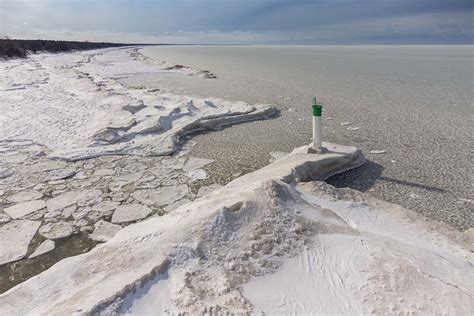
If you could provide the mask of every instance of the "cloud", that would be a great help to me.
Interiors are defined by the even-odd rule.
[[[135,42],[208,43],[344,44],[373,43],[473,43],[473,22],[474,6],[471,0],[280,0],[119,0],[112,1],[72,0],[0,0],[0,34],[26,38],[37,37]]]

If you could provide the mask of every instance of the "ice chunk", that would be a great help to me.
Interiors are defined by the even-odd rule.
[[[73,204],[76,203],[78,196],[78,192],[67,192],[48,200],[47,201],[46,203],[49,211],[53,211],[55,210],[64,208]]]
[[[47,206],[49,211],[53,211],[59,209],[61,209],[76,203],[80,206],[90,205],[101,202],[101,196],[102,192],[99,190],[94,190],[90,190],[78,191],[73,191],[67,192],[46,201]]]
[[[26,255],[29,244],[36,233],[41,223],[37,221],[23,220],[16,220],[0,227],[0,265],[21,259]]]
[[[6,223],[10,221],[11,219],[11,217],[6,214],[2,213],[0,213],[0,224]]]
[[[115,174],[115,171],[113,169],[103,168],[95,171],[94,174],[96,176],[111,176]]]
[[[36,250],[27,258],[31,258],[30,259],[41,255],[46,253],[54,249],[55,247],[55,242],[49,239],[47,239],[36,248]]]
[[[183,168],[184,171],[188,172],[201,168],[206,165],[211,163],[215,161],[214,160],[208,159],[199,158],[191,157],[186,162]]]
[[[39,192],[38,191],[29,189],[30,190],[24,190],[9,197],[8,196],[8,200],[14,203],[18,203],[28,201],[40,199],[43,195]]]
[[[46,207],[45,201],[41,200],[34,200],[32,201],[31,201],[20,203],[10,207],[4,209],[4,212],[14,219],[17,219],[34,212]]]
[[[14,174],[13,170],[8,169],[6,168],[0,167],[0,179],[3,179],[8,177]]]
[[[151,214],[152,210],[146,206],[141,204],[131,204],[119,206],[114,212],[112,218],[112,223],[122,223],[140,220],[145,218]]]
[[[49,223],[43,226],[39,229],[39,232],[43,237],[54,240],[68,237],[73,234],[73,228],[70,223],[64,222],[59,222],[55,223]]]
[[[95,228],[93,232],[89,237],[93,240],[100,242],[105,242],[114,237],[116,233],[122,229],[121,225],[114,224],[101,220],[95,224]]]
[[[133,194],[133,197],[144,204],[149,205],[156,205],[158,206],[167,205],[179,200],[186,196],[188,193],[188,186],[184,185],[169,186],[165,187],[161,187],[157,189],[148,189],[135,191]]]
[[[53,181],[57,180],[61,180],[73,177],[76,173],[77,172],[73,169],[66,168],[64,169],[59,169],[50,171],[46,180]]]
[[[116,209],[120,204],[120,202],[110,201],[103,201],[93,207],[93,211],[94,210],[104,213],[107,213]]]
[[[200,180],[204,180],[208,178],[208,175],[206,171],[202,169],[197,169],[188,173],[187,175],[191,180],[191,182],[196,182]]]

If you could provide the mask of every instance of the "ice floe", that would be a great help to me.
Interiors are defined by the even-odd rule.
[[[48,252],[53,250],[55,247],[55,243],[53,240],[47,239],[43,242],[42,242],[28,258],[34,258],[38,256],[42,255]]]
[[[114,224],[101,220],[96,223],[95,224],[95,228],[93,232],[90,236],[91,239],[100,242],[105,242],[115,236],[117,232],[121,230],[122,228],[120,225]]]
[[[208,178],[208,176],[207,172],[203,169],[197,169],[187,173],[187,176],[190,178],[191,182],[196,182],[200,180],[204,180]]]
[[[143,219],[150,215],[153,211],[148,207],[141,204],[127,204],[129,205],[124,205],[117,207],[113,214],[112,219],[112,223],[118,224],[119,223],[123,223],[135,221]]]
[[[370,153],[373,154],[384,154],[388,151],[384,150],[371,150]]]
[[[41,223],[37,221],[25,220],[15,220],[0,227],[0,265],[6,264],[6,263],[18,260],[26,256],[28,249],[30,243],[37,231]]]
[[[192,171],[203,167],[213,162],[214,162],[214,160],[208,159],[198,158],[194,157],[190,157],[186,162],[183,167],[183,170],[187,172],[191,172]]]
[[[188,189],[187,185],[181,184],[181,185],[161,187],[157,189],[150,189],[138,190],[133,193],[133,197],[142,203],[147,205],[151,205],[162,206],[170,204],[183,198],[188,194]]]
[[[39,229],[39,232],[43,237],[54,240],[64,238],[71,236],[74,232],[72,225],[67,222],[59,222],[55,223],[48,223],[43,226]]]
[[[32,200],[34,201],[29,201],[20,203],[6,208],[5,207],[4,212],[14,219],[16,219],[21,218],[29,214],[37,211],[46,207],[45,201],[41,200]]]
[[[8,200],[14,203],[17,203],[29,201],[39,199],[43,196],[39,191],[35,190],[27,189],[14,194],[9,196]]]

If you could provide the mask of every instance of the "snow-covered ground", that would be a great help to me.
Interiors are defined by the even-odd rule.
[[[320,181],[334,174],[359,166],[365,162],[362,152],[354,148],[323,144],[330,150],[323,154],[308,154],[308,147],[297,148],[292,154],[274,152],[271,165],[236,179],[223,187],[216,184],[201,186],[207,175],[206,168],[213,160],[190,156],[180,143],[182,136],[193,131],[264,118],[276,112],[272,105],[256,105],[213,98],[196,98],[168,93],[144,86],[140,74],[151,76],[194,76],[201,80],[214,79],[213,73],[180,65],[171,65],[142,56],[135,47],[53,55],[34,55],[26,59],[0,62],[0,285],[0,289],[12,288],[0,295],[0,314],[84,314],[98,312],[102,314],[220,314],[224,313],[309,314],[362,314],[435,313],[468,314],[474,311],[473,231],[462,233],[419,217],[410,211],[351,190],[338,190]],[[76,234],[102,244],[83,254],[64,259],[45,271],[11,288],[29,272],[21,263],[42,266],[45,258],[67,246],[64,241]]]
[[[162,215],[200,195],[199,188],[208,175],[204,168],[214,161],[189,156],[182,147],[183,136],[193,131],[219,129],[223,126],[268,117],[275,113],[275,106],[262,104],[254,105],[214,98],[200,98],[161,92],[159,88],[136,78],[146,73],[149,78],[176,76],[191,76],[198,80],[212,80],[215,76],[207,71],[156,61],[140,54],[137,48],[121,48],[63,54],[45,54],[31,55],[28,59],[0,61],[0,268],[0,293],[24,279],[44,265],[49,257],[58,258],[72,255],[84,250],[68,248],[63,241],[76,235],[89,240],[92,248],[94,242],[105,242],[124,226],[148,217]],[[219,186],[202,187],[203,193]]]
[[[166,155],[175,151],[179,137],[192,131],[213,129],[222,126],[269,116],[275,113],[275,108],[270,105],[251,105],[244,102],[234,102],[213,98],[202,99],[163,93],[159,91],[121,85],[120,80],[132,81],[136,74],[167,75],[188,75],[206,78],[213,78],[208,72],[188,68],[155,62],[143,56],[134,48],[91,51],[72,54],[47,55],[33,55],[27,60],[14,60],[0,63],[0,105],[2,114],[0,118],[0,140],[25,139],[47,146],[52,152],[49,156],[70,160],[75,160],[113,154]]]
[[[307,154],[306,148],[302,148],[264,168],[236,179],[227,185],[176,209],[169,214],[126,227],[106,243],[85,254],[63,260],[41,274],[0,295],[0,314],[65,314],[98,312],[102,314],[213,314],[233,313],[300,314],[446,314],[469,314],[474,309],[472,237],[467,233],[455,232],[440,224],[429,222],[410,211],[354,191],[337,189],[319,181],[331,174],[359,166],[365,159],[357,149],[325,144],[331,150],[325,154]]]

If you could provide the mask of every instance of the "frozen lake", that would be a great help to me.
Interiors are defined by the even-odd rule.
[[[310,105],[312,96],[319,96],[324,103],[324,138],[330,142],[353,145],[363,149],[371,162],[363,168],[332,179],[331,183],[371,192],[377,197],[403,205],[430,217],[448,222],[462,229],[473,227],[472,207],[472,168],[471,155],[473,127],[473,46],[160,46],[144,48],[143,53],[154,58],[210,71],[217,75],[217,80],[199,80],[195,78],[171,76],[150,84],[179,93],[201,96],[214,96],[250,102],[269,102],[277,105],[281,112],[277,119],[251,123],[226,129],[221,132],[198,136],[194,154],[216,159],[215,167],[223,182],[236,173],[253,170],[267,163],[273,151],[289,151],[295,147],[309,142],[311,129]],[[370,154],[374,150],[386,150],[385,154]]]

